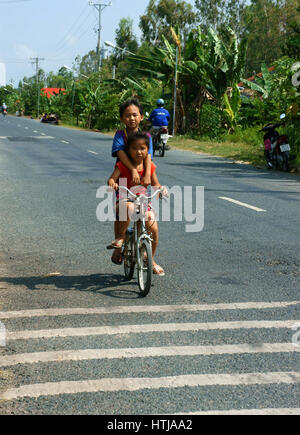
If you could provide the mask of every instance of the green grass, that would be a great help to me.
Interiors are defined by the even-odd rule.
[[[220,142],[207,139],[198,140],[189,138],[182,136],[177,136],[170,139],[169,143],[172,147],[185,150],[204,153],[221,157],[232,159],[238,161],[252,164],[256,166],[265,166],[264,151],[261,145],[244,143],[245,142],[220,141]]]
[[[230,159],[239,162],[247,163],[259,167],[266,167],[266,164],[264,156],[263,139],[262,134],[258,132],[259,128],[252,127],[252,128],[239,129],[234,134],[225,134],[218,140],[202,137],[196,139],[190,138],[187,136],[177,136],[169,140],[169,143],[172,147],[189,151],[198,152]],[[300,174],[300,156],[298,153],[296,160],[290,162],[290,166],[293,172]]]

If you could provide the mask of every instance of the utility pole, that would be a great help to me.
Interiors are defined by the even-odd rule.
[[[90,1],[89,4],[90,6],[94,6],[98,12],[99,20],[98,35],[97,54],[98,58],[97,63],[97,68],[99,72],[101,68],[101,33],[102,27],[101,23],[102,17],[102,12],[106,7],[111,6],[112,6],[112,2],[111,1],[107,4],[103,3],[94,3]]]
[[[35,57],[37,58],[31,58],[31,59],[36,66],[36,74],[37,92],[37,118],[39,118],[40,104],[40,97],[39,80],[39,61],[43,61],[45,59],[43,58]]]
[[[175,132],[176,114],[176,106],[177,100],[176,102],[177,96],[177,77],[178,59],[178,54],[179,50],[177,45],[176,47],[176,62],[175,69],[174,88],[174,93],[173,112],[173,122],[172,135],[175,136]]]

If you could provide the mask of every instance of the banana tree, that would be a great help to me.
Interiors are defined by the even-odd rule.
[[[191,32],[187,40],[183,53],[179,50],[178,62],[176,62],[176,47],[181,48],[180,39],[175,31],[171,29],[175,45],[171,45],[163,36],[164,48],[154,47],[150,56],[132,56],[131,61],[139,64],[141,72],[160,79],[171,89],[173,87],[176,65],[178,70],[177,94],[178,98],[177,109],[176,130],[185,133],[187,129],[199,130],[199,119],[202,105],[208,100],[213,100],[219,108],[224,104],[224,95],[227,103],[232,104],[232,95],[234,95],[236,105],[238,104],[236,96],[239,91],[236,85],[240,79],[241,71],[244,66],[246,51],[246,43],[244,39],[239,45],[236,36],[232,30],[228,28],[223,30],[222,34],[218,35],[214,30],[210,29],[207,34],[202,33],[200,27]],[[237,110],[232,111],[236,117]]]
[[[257,92],[261,95],[263,99],[265,99],[269,97],[272,90],[273,84],[273,79],[272,75],[265,64],[262,64],[261,69],[261,77],[257,75],[256,77],[255,75],[255,82],[250,81],[246,79],[242,79],[242,82],[248,87],[253,90]]]

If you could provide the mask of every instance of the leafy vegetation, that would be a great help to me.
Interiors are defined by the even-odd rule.
[[[195,7],[182,0],[149,0],[145,14],[140,17],[141,43],[134,34],[132,20],[126,17],[121,20],[115,34],[116,45],[122,49],[115,49],[102,63],[101,71],[97,72],[97,54],[92,49],[83,57],[77,56],[73,64],[73,72],[62,66],[57,73],[40,70],[38,84],[35,77],[24,77],[17,87],[7,86],[0,89],[0,98],[7,103],[10,112],[18,111],[36,117],[39,104],[39,113],[48,112],[56,113],[63,122],[73,125],[105,131],[111,131],[119,126],[118,105],[131,96],[138,96],[149,113],[154,108],[156,99],[163,97],[170,112],[173,113],[175,88],[176,98],[174,127],[176,134],[218,143],[218,149],[225,148],[224,141],[249,147],[253,146],[253,154],[262,153],[260,148],[261,136],[258,132],[263,125],[278,120],[281,113],[287,113],[287,123],[285,129],[289,135],[294,152],[300,155],[300,68],[297,62],[300,58],[300,0],[195,0]],[[51,98],[38,95],[41,88],[66,89]]]

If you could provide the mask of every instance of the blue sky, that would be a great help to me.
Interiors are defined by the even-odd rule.
[[[6,62],[6,80],[7,84],[11,82],[16,86],[19,80],[26,76],[32,76],[35,72],[35,68],[28,59],[38,56],[46,60],[40,63],[42,68],[47,72],[52,71],[56,72],[60,66],[65,65],[71,66],[76,55],[84,55],[91,49],[95,49],[97,44],[97,33],[93,30],[98,28],[98,15],[96,9],[88,4],[88,0],[52,0],[48,1],[38,0],[0,0],[1,37],[0,44],[0,62]],[[140,16],[144,13],[149,2],[148,0],[112,0],[112,6],[104,9],[102,16],[102,27],[101,39],[114,42],[116,29],[121,18],[130,17],[134,20],[134,30],[137,36],[141,36],[138,26]],[[95,3],[109,3],[109,0],[94,0]],[[193,5],[195,0],[185,0]]]

